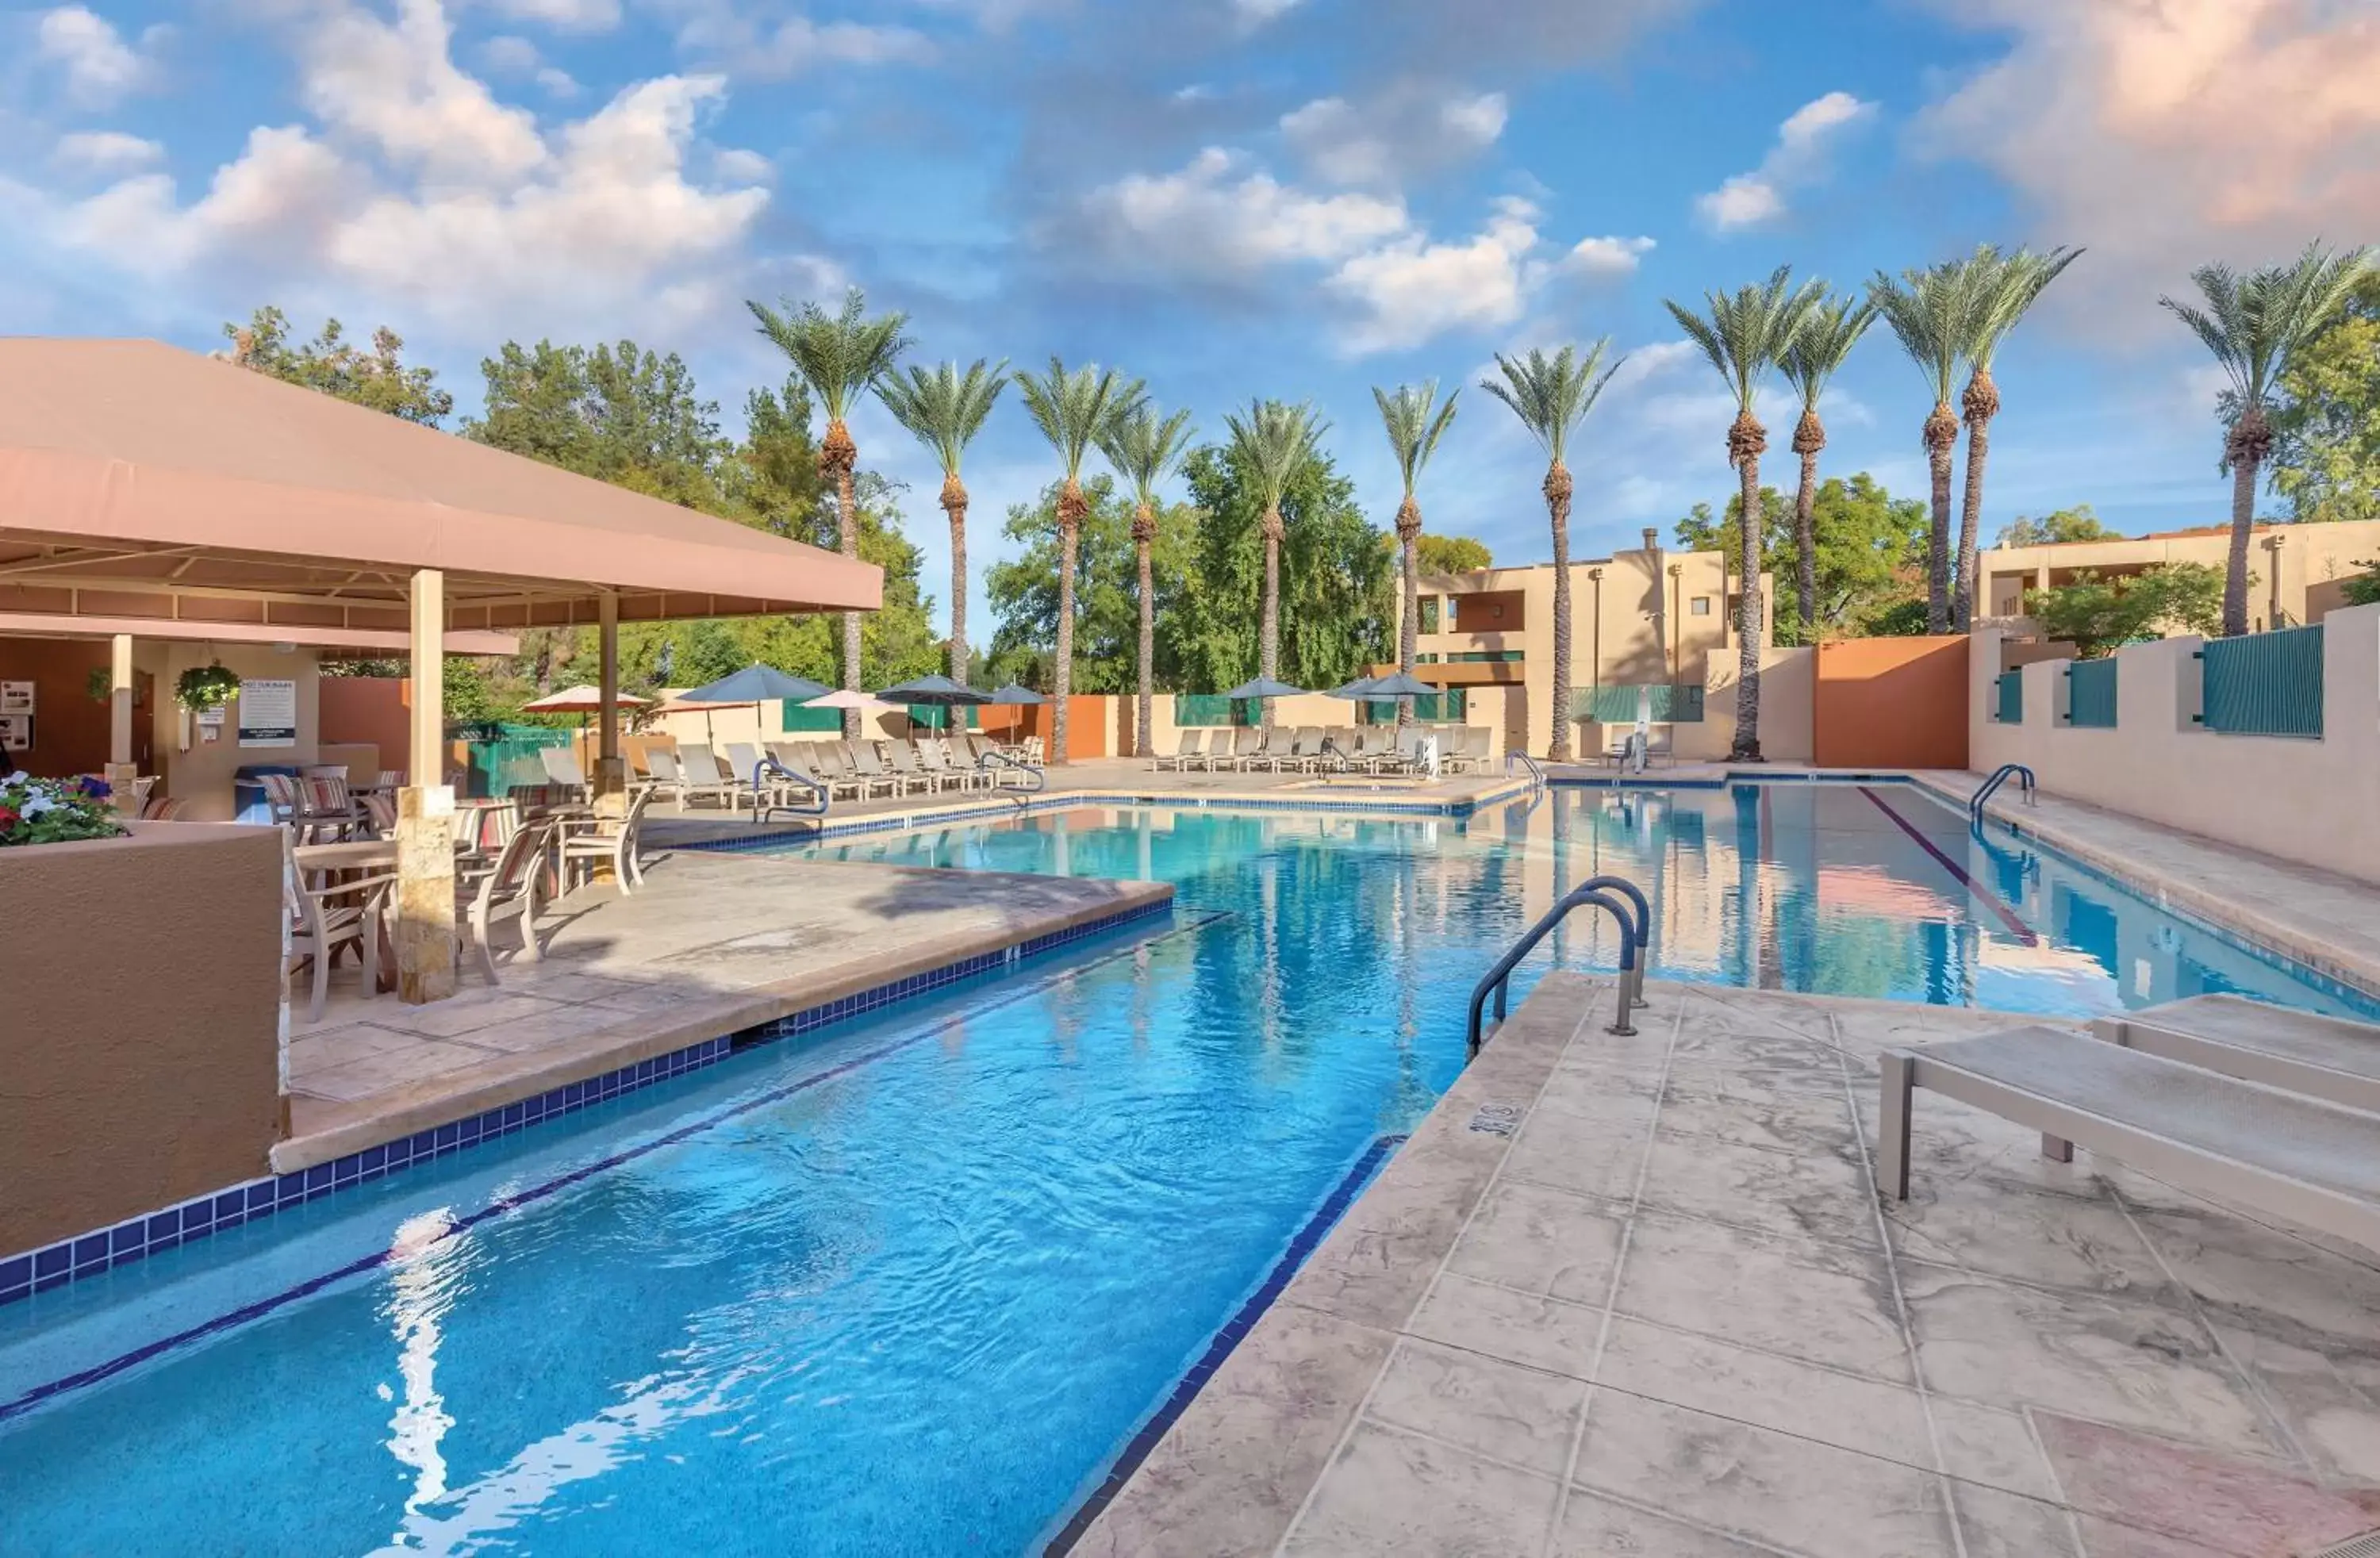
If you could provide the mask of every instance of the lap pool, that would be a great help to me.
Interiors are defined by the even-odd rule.
[[[868,835],[802,851],[826,858],[1171,881],[1177,915],[677,1079],[0,1310],[0,1546],[11,1554],[444,1552],[1014,1553],[1059,1537],[1135,1436],[1457,1073],[1470,983],[1562,886],[1599,870],[1633,876],[1655,898],[1658,976],[2078,1016],[2220,989],[2358,1016],[2369,1004],[2003,835],[1976,840],[1962,816],[1905,785],[1780,784],[1678,791],[1560,790],[1460,821],[1088,807],[951,830]],[[1582,914],[1550,949],[1569,966],[1609,968],[1617,935]]]

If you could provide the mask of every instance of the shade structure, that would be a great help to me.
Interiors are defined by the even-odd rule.
[[[722,705],[756,704],[777,700],[811,704],[830,691],[824,685],[758,663],[725,677],[677,695],[674,702],[690,705]]]
[[[978,706],[993,701],[992,697],[938,675],[929,675],[879,691],[874,696],[885,703],[946,707],[954,706]]]
[[[1374,696],[1375,678],[1366,677],[1354,680],[1331,690],[1330,696],[1345,699],[1361,700]]]
[[[1273,679],[1260,676],[1229,690],[1223,696],[1230,700],[1267,699],[1304,695],[1304,690]]]
[[[1376,700],[1409,697],[1430,697],[1439,695],[1442,689],[1421,680],[1408,673],[1398,671],[1371,679],[1366,697]]]
[[[872,712],[882,712],[893,707],[869,692],[849,689],[835,689],[807,700],[804,707]]]
[[[523,712],[584,714],[601,712],[604,705],[601,690],[590,685],[581,685],[560,690],[522,705]],[[625,692],[615,694],[614,703],[620,708],[642,707],[649,700]]]
[[[1023,706],[1040,705],[1048,701],[1043,694],[1012,682],[995,690],[988,699],[991,704],[1004,706]]]

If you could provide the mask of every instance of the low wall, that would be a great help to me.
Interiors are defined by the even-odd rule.
[[[2333,610],[2325,617],[2324,735],[2318,738],[2243,736],[2207,731],[2194,722],[2202,697],[2197,637],[2171,639],[2118,651],[2117,724],[2113,728],[2077,728],[2064,724],[2067,660],[2022,665],[2024,722],[2007,725],[1994,720],[1998,634],[1979,631],[1969,675],[1970,766],[1984,773],[2011,761],[2031,766],[2044,790],[2263,853],[2380,882],[2380,605]]]
[[[1817,647],[1813,738],[1815,760],[1821,767],[1961,769],[1968,766],[1968,670],[1972,647],[1968,639],[1950,637],[1852,639]]]
[[[1807,764],[1813,761],[1813,719],[1815,671],[1815,652],[1807,648],[1769,648],[1763,651],[1758,734],[1765,761]],[[1733,654],[1711,656],[1705,693],[1703,720],[1676,725],[1673,736],[1674,749],[1680,761],[1706,761],[1725,760],[1732,749],[1736,724],[1737,663]]]
[[[262,1174],[277,1131],[281,844],[275,830],[220,824],[139,824],[133,838],[0,848],[0,901],[14,909],[0,948],[0,1257],[104,1225]]]

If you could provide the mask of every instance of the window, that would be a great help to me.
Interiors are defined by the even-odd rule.
[[[1694,616],[1708,616],[1711,612],[1711,598],[1707,596],[1697,596],[1691,599],[1689,605],[1689,615]]]
[[[1424,595],[1417,598],[1418,618],[1418,632],[1425,634],[1434,634],[1439,631],[1440,609],[1439,598],[1434,595]]]

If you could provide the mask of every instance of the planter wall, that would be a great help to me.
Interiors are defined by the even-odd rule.
[[[281,844],[274,829],[197,823],[138,825],[131,838],[2,848],[0,852],[0,1253],[4,1257],[265,1173],[277,1126]]]

